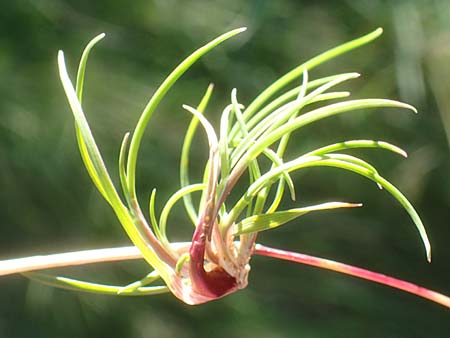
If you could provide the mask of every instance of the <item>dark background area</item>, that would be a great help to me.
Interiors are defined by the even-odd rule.
[[[416,106],[421,114],[392,109],[358,112],[331,118],[295,134],[290,156],[339,140],[365,138],[382,139],[400,145],[409,152],[408,160],[376,149],[354,152],[378,166],[381,173],[399,187],[413,202],[426,224],[433,248],[433,264],[427,264],[420,239],[405,211],[386,192],[378,190],[374,184],[355,175],[328,168],[307,170],[295,175],[299,205],[335,200],[362,201],[365,208],[317,213],[260,236],[262,243],[325,257],[386,273],[450,295],[450,186],[449,182],[450,88],[450,3],[446,0],[424,1],[305,1],[233,0],[197,1],[163,0],[112,1],[2,0],[0,4],[0,258],[129,244],[113,213],[90,182],[78,154],[71,115],[57,74],[56,53],[63,48],[70,72],[74,78],[78,60],[85,43],[102,31],[108,35],[93,51],[88,65],[84,107],[111,174],[115,173],[118,151],[124,132],[132,130],[147,100],[163,79],[188,53],[225,31],[245,25],[249,30],[208,54],[179,81],[156,112],[145,137],[138,164],[138,188],[144,206],[153,187],[158,187],[158,208],[178,187],[178,162],[184,132],[191,117],[180,108],[183,103],[196,105],[210,81],[217,85],[207,116],[216,122],[232,88],[237,87],[241,103],[247,104],[261,90],[293,67],[324,50],[383,26],[385,33],[375,42],[311,71],[310,78],[350,71],[362,72],[361,78],[338,88],[351,88],[354,97],[381,97],[403,100]],[[408,294],[344,275],[262,257],[253,258],[248,288],[223,299],[196,307],[185,305],[169,294],[142,298],[124,298],[82,294],[49,288],[16,276],[0,278],[0,337],[131,337],[367,337],[449,337],[450,327],[449,310]],[[103,282],[130,282],[146,273],[145,265],[136,262],[67,269],[66,273]],[[192,228],[180,207],[170,219],[170,234],[174,240],[186,240]],[[204,140],[199,139],[193,157],[201,163],[207,151]]]

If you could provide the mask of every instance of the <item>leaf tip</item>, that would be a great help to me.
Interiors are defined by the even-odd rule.
[[[403,103],[402,102],[403,107],[412,111],[413,113],[418,114],[418,110],[413,106],[409,104]]]
[[[362,207],[363,205],[363,203],[344,203],[346,204],[342,206],[350,208]]]
[[[64,59],[64,52],[61,50],[59,50],[57,55],[58,61],[59,62],[63,61]]]

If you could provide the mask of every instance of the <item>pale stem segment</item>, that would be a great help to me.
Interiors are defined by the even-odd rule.
[[[125,247],[107,248],[86,250],[55,254],[41,255],[5,260],[0,261],[0,276],[15,274],[40,270],[64,267],[75,266],[98,263],[121,261],[128,260],[143,259],[142,254],[137,247],[133,246],[123,246]],[[186,251],[192,243],[188,242],[179,242],[177,243],[171,243],[173,250],[181,252]]]

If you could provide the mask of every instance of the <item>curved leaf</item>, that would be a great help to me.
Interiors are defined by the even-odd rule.
[[[136,196],[135,181],[136,162],[139,149],[145,129],[154,111],[167,92],[173,85],[198,59],[221,43],[234,36],[246,30],[246,27],[233,30],[222,35],[198,49],[188,57],[174,69],[158,88],[149,101],[140,117],[132,137],[130,144],[130,149],[128,155],[127,169],[129,190],[133,198]]]
[[[180,162],[180,180],[181,188],[190,185],[189,172],[189,155],[192,142],[194,136],[198,126],[199,121],[197,117],[194,115],[187,129],[183,143]],[[193,205],[191,195],[189,194],[182,197],[186,211],[193,224],[196,225],[197,220],[198,216],[196,211]],[[211,82],[208,87],[206,91],[197,108],[197,112],[203,113],[207,106],[211,97],[214,86]]]

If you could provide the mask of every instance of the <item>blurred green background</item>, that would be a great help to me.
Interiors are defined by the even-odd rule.
[[[362,201],[365,205],[363,209],[316,213],[261,236],[260,242],[337,260],[389,274],[450,294],[450,186],[449,182],[450,90],[450,4],[447,0],[413,1],[362,0],[358,1],[220,0],[209,1],[155,0],[115,1],[1,0],[0,7],[0,255],[4,259],[23,255],[129,244],[113,214],[89,180],[77,152],[72,118],[57,76],[56,51],[63,48],[73,77],[82,48],[96,33],[107,32],[107,38],[93,51],[88,67],[84,106],[111,172],[115,173],[117,154],[123,134],[132,129],[152,92],[171,69],[193,50],[222,32],[244,25],[249,30],[210,53],[179,81],[155,114],[141,149],[138,172],[138,188],[144,202],[153,187],[158,187],[158,207],[178,186],[178,162],[183,133],[190,118],[180,105],[197,103],[209,82],[217,84],[208,115],[215,122],[235,86],[244,105],[271,82],[301,62],[326,49],[382,26],[386,32],[374,43],[313,70],[309,78],[349,71],[360,71],[364,76],[348,85],[356,97],[383,97],[404,100],[416,106],[421,114],[392,110],[357,112],[329,119],[296,133],[291,155],[343,139],[362,138],[382,139],[402,146],[410,155],[407,160],[376,150],[365,150],[363,157],[372,162],[409,197],[425,221],[433,247],[433,264],[427,264],[417,231],[399,204],[369,181],[331,168],[308,170],[295,175],[299,205],[333,200]],[[32,283],[20,276],[0,278],[0,337],[132,337],[448,337],[450,330],[450,310],[399,291],[331,272],[255,256],[248,288],[218,301],[195,307],[187,306],[169,294],[145,298],[121,298],[67,292]],[[95,281],[126,283],[145,274],[145,264],[133,262],[65,270],[68,275],[91,277]],[[185,240],[193,230],[181,208],[169,220],[173,240]],[[205,141],[199,137],[194,157],[197,164],[205,160]]]

